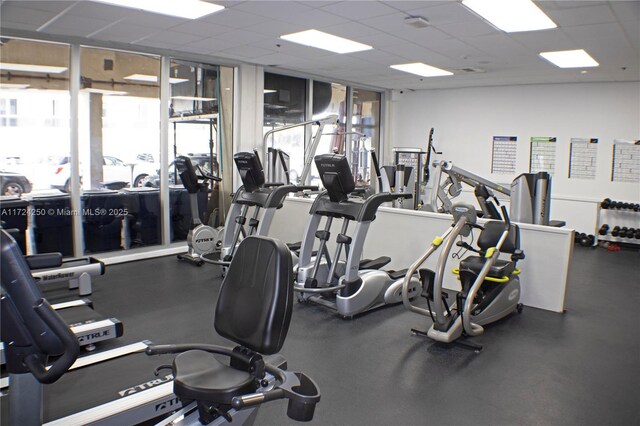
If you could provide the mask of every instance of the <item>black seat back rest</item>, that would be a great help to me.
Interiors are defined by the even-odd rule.
[[[280,350],[287,335],[293,307],[293,269],[291,253],[284,243],[268,237],[250,236],[243,240],[233,258],[220,290],[215,317],[215,329],[222,336],[250,349],[263,354],[273,354]]]
[[[498,242],[500,237],[504,231],[505,227],[505,223],[502,221],[488,221],[484,226],[484,230],[481,232],[477,243],[479,248],[485,250],[491,247],[495,247]],[[500,251],[506,253],[512,253],[520,248],[520,240],[519,227],[515,224],[512,223],[508,236],[501,248]]]

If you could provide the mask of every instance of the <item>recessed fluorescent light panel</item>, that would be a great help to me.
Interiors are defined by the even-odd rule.
[[[66,71],[67,67],[54,66],[42,65],[24,64],[6,63],[0,63],[0,69],[3,71],[15,71],[30,72],[52,74],[58,74]]]
[[[125,80],[130,80],[148,82],[153,82],[158,83],[158,78],[157,76],[141,74],[133,74],[128,76],[124,77]],[[189,81],[188,79],[178,78],[170,78],[170,83],[175,84],[184,82]]]
[[[0,90],[8,90],[25,89],[31,86],[27,84],[3,83],[0,83]]]
[[[557,28],[556,24],[530,0],[463,0],[462,4],[479,15],[486,20],[499,29],[508,33],[515,32],[532,31]]]
[[[304,31],[280,36],[281,39],[304,45],[322,49],[341,54],[363,51],[372,49],[372,46],[367,45],[344,38],[326,33],[313,29]]]
[[[557,66],[561,68],[575,68],[596,67],[600,64],[592,58],[584,49],[580,49],[578,50],[544,52],[540,53],[540,56]]]
[[[274,89],[265,89],[263,90],[264,94],[275,93],[278,91]]]
[[[129,93],[125,91],[118,91],[106,89],[92,88],[85,88],[81,90],[84,92],[99,94],[106,95],[125,95]]]
[[[204,102],[214,101],[217,99],[215,98],[205,98],[201,97],[185,96],[173,96],[172,99],[181,100],[195,101]]]
[[[93,0],[95,1],[112,5],[135,9],[187,19],[196,19],[223,10],[225,6],[198,0],[105,0]]]
[[[391,65],[390,68],[425,77],[447,76],[452,75],[454,73],[441,69],[422,63],[410,63],[406,64]]]

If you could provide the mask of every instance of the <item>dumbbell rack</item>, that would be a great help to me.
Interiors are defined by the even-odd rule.
[[[616,237],[610,234],[615,226],[625,227],[629,228],[640,229],[640,211],[636,211],[632,208],[603,208],[600,203],[598,206],[598,220],[595,235],[599,241],[603,241],[630,244],[637,246],[640,246],[640,239],[636,239],[635,236],[630,237]],[[605,235],[600,235],[598,232],[603,224],[608,224],[610,228]]]

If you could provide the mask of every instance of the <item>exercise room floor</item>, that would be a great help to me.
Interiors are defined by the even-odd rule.
[[[566,314],[559,314],[530,308],[486,328],[485,334],[475,339],[485,347],[480,354],[455,346],[446,346],[409,333],[412,327],[426,329],[430,320],[406,311],[402,305],[380,309],[351,320],[344,320],[320,306],[297,304],[282,353],[288,360],[290,370],[302,370],[317,381],[323,395],[312,424],[325,425],[415,425],[421,424],[482,425],[548,424],[559,425],[623,425],[640,424],[638,383],[640,378],[640,311],[639,252],[631,250],[614,253],[599,249],[575,247],[566,299]],[[213,311],[221,281],[217,266],[207,265],[200,268],[167,257],[108,267],[105,276],[95,280],[93,299],[97,310],[104,315],[119,318],[125,324],[125,334],[118,345],[145,339],[158,343],[225,343],[215,333],[212,323]],[[276,402],[261,407],[256,424],[278,425],[295,423],[286,417],[286,403]]]

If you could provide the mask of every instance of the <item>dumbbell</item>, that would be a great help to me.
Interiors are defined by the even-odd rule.
[[[613,237],[617,237],[619,234],[620,230],[620,226],[615,226],[611,232],[611,234]]]
[[[626,238],[628,229],[627,227],[622,227],[619,232],[619,237],[624,238]]]
[[[622,204],[622,208],[625,209],[629,209],[631,205],[630,203],[625,202]]]
[[[602,225],[598,232],[600,236],[601,235],[605,235],[607,234],[609,230],[609,225],[607,224],[603,224],[605,225]]]
[[[606,209],[610,208],[610,207],[612,200],[609,198],[605,198],[601,203],[601,208]]]
[[[595,236],[590,234],[588,235],[582,233],[581,236],[579,243],[582,246],[586,247],[590,247],[594,245],[596,240]]]
[[[626,237],[629,238],[634,238],[637,230],[634,228],[630,228],[627,230]]]
[[[638,211],[640,210],[640,204],[637,203],[633,205],[633,210],[637,212]]]
[[[640,229],[636,229],[635,236],[635,238],[640,240]]]

